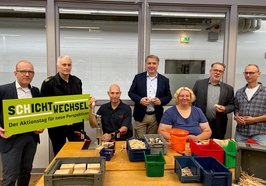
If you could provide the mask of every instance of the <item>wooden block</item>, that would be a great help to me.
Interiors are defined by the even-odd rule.
[[[59,169],[55,171],[54,174],[71,174],[71,169]]]
[[[74,169],[73,174],[84,174],[85,170],[86,169]]]
[[[99,169],[88,169],[83,173],[88,174],[92,174],[99,173]]]
[[[73,169],[74,167],[74,163],[70,163],[72,164],[61,164],[60,169]]]
[[[100,163],[93,163],[95,164],[90,163],[88,164],[87,165],[87,169],[100,169]]]
[[[87,170],[86,169],[86,163],[83,163],[79,164],[75,164],[74,166],[74,170],[79,169]]]

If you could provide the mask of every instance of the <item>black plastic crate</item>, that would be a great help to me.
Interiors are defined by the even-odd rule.
[[[222,164],[215,158],[211,156],[200,156],[194,156],[195,163],[197,163],[200,168],[201,176],[202,181],[205,186],[231,186],[232,184],[232,175],[231,171]]]
[[[186,183],[199,182],[201,181],[200,173],[200,169],[198,165],[194,162],[193,157],[189,156],[176,156],[174,157],[175,161],[175,168],[174,170],[177,175],[178,175],[179,179],[182,183]],[[182,175],[182,169],[186,167],[188,167],[191,171],[193,175],[194,176],[188,176]]]

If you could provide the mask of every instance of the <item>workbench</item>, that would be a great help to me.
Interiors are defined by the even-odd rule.
[[[115,153],[111,160],[106,162],[106,168],[104,176],[103,186],[129,186],[133,185],[148,186],[171,186],[188,185],[180,182],[178,177],[174,171],[174,156],[179,156],[181,155],[169,147],[167,155],[164,156],[166,163],[164,167],[164,177],[147,177],[146,174],[145,162],[130,162],[128,158],[127,151],[124,147],[125,147],[126,141],[117,141],[115,145]],[[64,157],[99,157],[99,150],[82,150],[83,142],[67,142],[60,151],[55,158]],[[42,176],[36,185],[37,186],[44,186],[44,177]],[[189,183],[190,186],[202,186],[202,183]],[[188,145],[187,143],[186,151],[190,151]]]

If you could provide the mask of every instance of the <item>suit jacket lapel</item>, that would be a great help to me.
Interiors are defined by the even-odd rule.
[[[203,98],[206,99],[204,101],[206,106],[207,105],[207,101],[208,91],[209,79],[210,78],[206,79],[204,84],[202,86],[203,92],[202,90],[203,94]]]
[[[226,96],[225,86],[221,81],[220,86],[220,91],[219,104],[223,104],[225,102],[223,100]]]
[[[159,87],[162,87],[162,79],[160,75],[159,74],[158,72],[157,74],[157,84],[156,97],[161,97],[158,95],[159,89]]]
[[[12,91],[11,89],[10,92],[8,93],[10,93],[12,98],[16,98],[17,100],[18,96],[16,86],[15,82],[14,82],[11,87],[12,87]]]
[[[144,88],[143,92],[144,90],[144,95],[148,96],[147,95],[147,72],[143,73],[144,75],[142,76],[143,78],[142,77]]]

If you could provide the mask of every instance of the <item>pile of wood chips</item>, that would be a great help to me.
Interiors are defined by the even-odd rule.
[[[189,167],[186,167],[182,168],[182,176],[193,176],[193,174],[191,170],[190,171]]]
[[[247,172],[242,171],[241,174],[239,184],[239,186],[264,186],[266,185],[266,181],[262,179],[254,177],[253,175],[251,176],[246,173]]]

